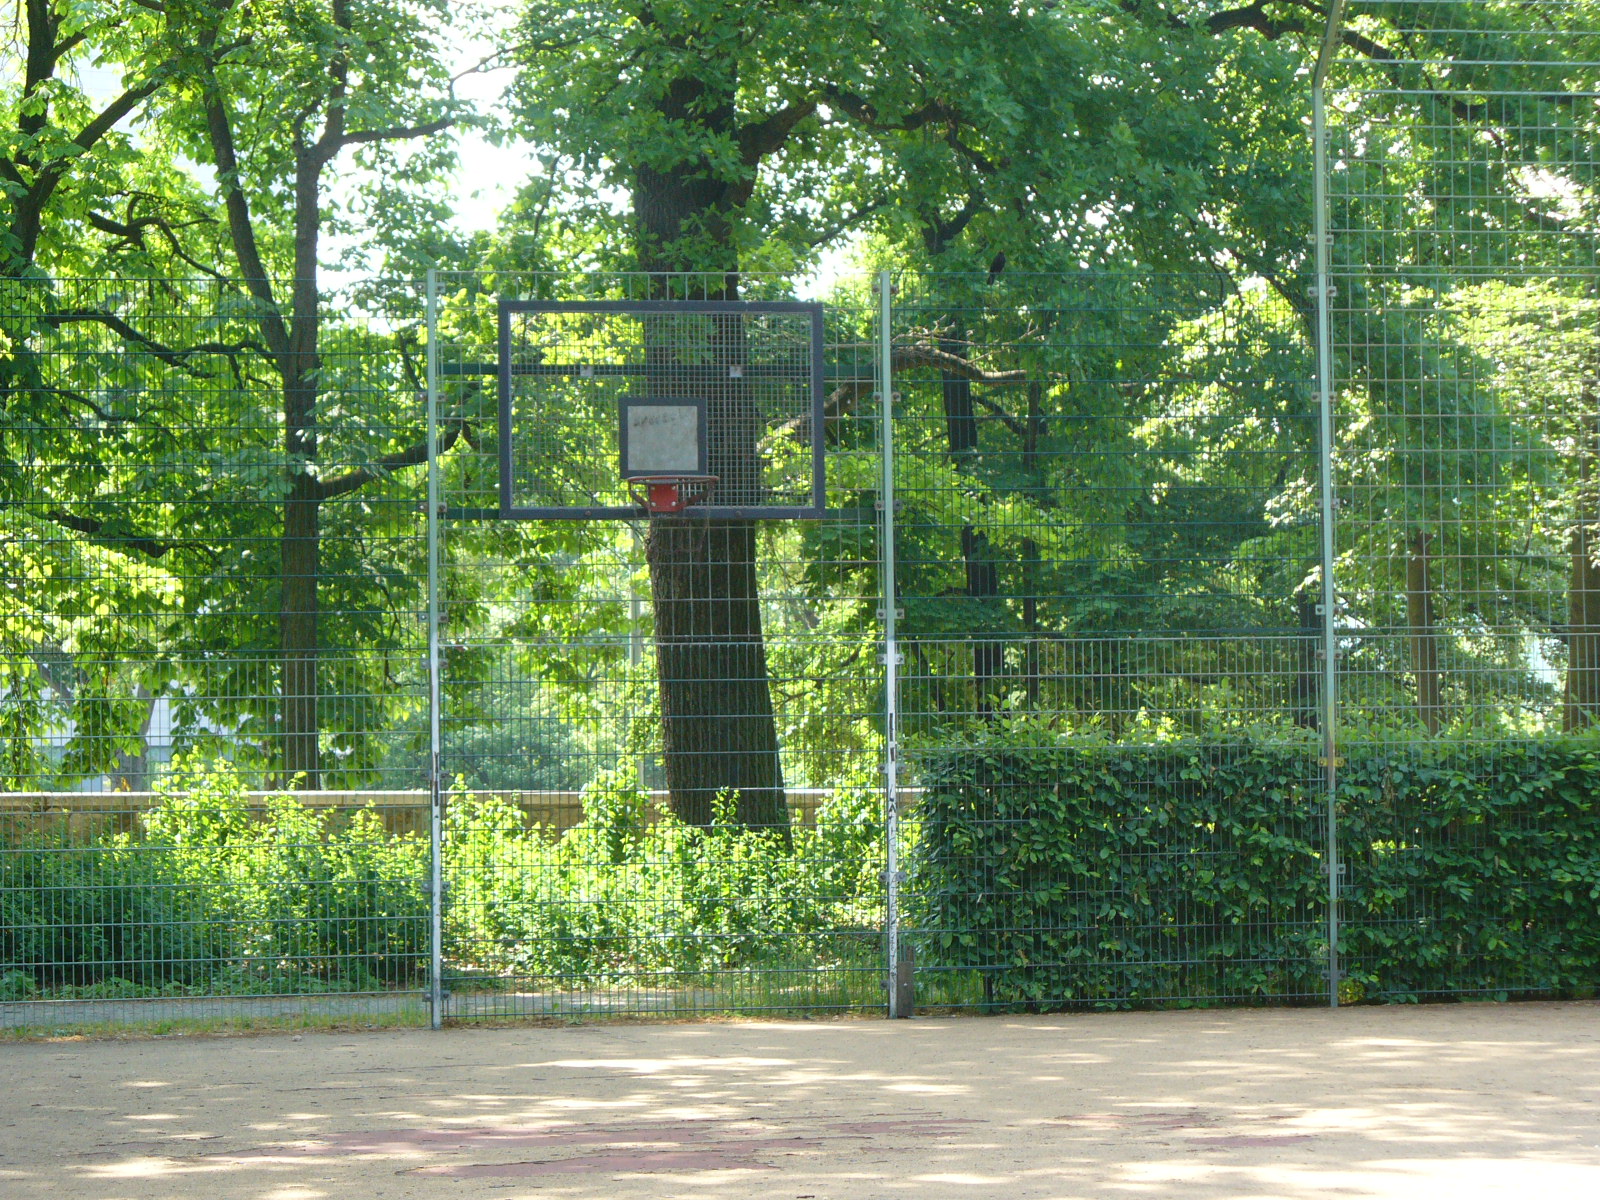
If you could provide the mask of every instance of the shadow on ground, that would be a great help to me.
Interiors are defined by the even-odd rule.
[[[0,1096],[0,1195],[98,1200],[193,1197],[305,1200],[339,1197],[786,1197],[834,1200],[875,1197],[1394,1197],[1600,1194],[1600,1004],[1547,1004],[820,1022],[504,1028],[10,1044],[3,1049],[15,1085]]]

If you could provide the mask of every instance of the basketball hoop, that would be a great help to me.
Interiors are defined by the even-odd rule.
[[[709,498],[718,480],[716,475],[698,475],[663,474],[634,476],[627,479],[630,495],[634,502],[655,516],[677,514]]]

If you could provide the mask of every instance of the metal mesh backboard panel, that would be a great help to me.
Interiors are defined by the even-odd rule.
[[[710,474],[717,481],[699,512],[712,517],[814,517],[824,510],[822,313],[820,304],[740,302],[547,302],[506,300],[499,305],[499,412],[500,516],[535,519],[630,518],[642,512],[630,495],[625,477],[652,474]],[[704,406],[704,465],[686,463],[680,453],[651,466],[635,444],[629,464],[622,461],[622,411],[646,409],[664,419],[691,406]]]

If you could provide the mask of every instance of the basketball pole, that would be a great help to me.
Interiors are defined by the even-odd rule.
[[[885,816],[885,916],[887,972],[888,1018],[909,1016],[902,1001],[903,992],[910,993],[901,977],[899,925],[900,917],[900,891],[898,788],[899,751],[897,593],[895,574],[895,510],[893,440],[892,303],[892,274],[886,270],[879,273],[878,388],[880,403],[881,513],[881,580],[885,698],[884,808]]]
[[[429,752],[428,782],[430,803],[429,836],[430,841],[429,988],[430,1024],[434,1030],[442,1027],[443,995],[442,917],[443,911],[442,830],[443,821],[440,662],[440,544],[441,494],[438,456],[437,269],[429,268],[426,275],[426,421],[427,479],[426,520],[427,556],[427,625]]]
[[[1325,34],[1313,76],[1313,180],[1319,473],[1319,516],[1321,528],[1321,594],[1322,670],[1320,715],[1326,834],[1327,975],[1329,1007],[1340,1006],[1340,909],[1341,873],[1337,803],[1338,789],[1338,686],[1335,578],[1335,500],[1333,482],[1333,354],[1331,308],[1333,297],[1332,270],[1332,236],[1329,225],[1326,83],[1331,64],[1342,43],[1345,0],[1335,0],[1330,6]]]

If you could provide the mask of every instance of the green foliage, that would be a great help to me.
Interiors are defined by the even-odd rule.
[[[223,915],[200,905],[169,873],[170,862],[127,845],[84,847],[29,846],[0,855],[0,975],[13,999],[50,985],[85,986],[114,980],[155,990],[170,985],[205,987],[212,984],[227,962],[228,936]]]
[[[1056,1007],[1317,999],[1326,995],[1325,803],[1317,748],[1310,738],[1252,736],[1115,746],[1019,723],[978,737],[971,747],[929,756],[910,903],[920,966],[981,973],[991,1002]],[[1600,974],[1600,747],[1592,739],[1368,745],[1347,751],[1340,774],[1338,814],[1342,862],[1341,948],[1344,1000],[1412,1000],[1425,996],[1531,994],[1593,987]]]
[[[446,825],[446,872],[452,886],[445,924],[445,956],[462,967],[499,976],[556,978],[569,985],[693,975],[769,962],[779,955],[795,961],[824,962],[861,945],[881,913],[881,886],[874,873],[883,859],[882,826],[868,793],[845,790],[823,807],[815,827],[795,828],[789,845],[773,831],[745,828],[734,821],[731,797],[723,799],[711,828],[689,827],[663,812],[650,824],[645,795],[624,778],[606,777],[586,790],[584,822],[562,835],[524,825],[520,812],[499,799],[459,795],[452,801]]]
[[[187,764],[163,784],[164,799],[142,818],[139,829],[90,846],[31,844],[0,854],[0,975],[19,971],[41,986],[235,992],[291,992],[360,989],[415,981],[426,967],[427,845],[415,835],[389,835],[374,809],[358,811],[342,824],[286,794],[271,797],[263,811],[248,807],[241,782],[228,764]]]
[[[1005,1004],[1121,1007],[1144,1002],[1282,998],[1316,993],[1325,932],[1321,923],[1315,752],[1307,742],[1241,739],[1229,744],[1110,745],[1019,724],[979,736],[972,748],[933,754],[922,773],[921,836],[913,856],[912,921],[920,966],[978,970],[984,976],[986,998]]]
[[[1345,866],[1341,947],[1348,996],[1401,1001],[1451,994],[1511,995],[1584,992],[1600,981],[1600,745],[1592,736],[1501,741],[1474,745],[1439,743],[1365,747],[1349,751],[1340,782],[1340,843]]]
[[[419,983],[427,965],[427,843],[413,834],[388,834],[375,810],[363,809],[344,821],[282,793],[253,808],[228,763],[182,763],[136,831],[86,846],[31,844],[0,852],[0,998],[360,990]],[[690,828],[663,814],[651,823],[645,797],[629,780],[605,776],[585,791],[585,821],[563,836],[525,823],[519,809],[493,797],[455,797],[446,825],[445,955],[462,969],[499,976],[538,976],[585,984],[651,975],[690,975],[785,959],[808,963],[877,952],[884,834],[873,792],[842,789],[822,810],[815,828],[796,828],[790,840],[735,824],[730,799],[710,829]]]

